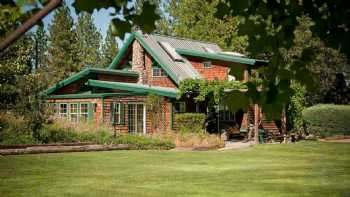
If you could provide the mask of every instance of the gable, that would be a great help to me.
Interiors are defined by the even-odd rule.
[[[166,72],[171,79],[178,85],[183,80],[189,78],[193,79],[196,78],[203,78],[199,71],[188,61],[187,57],[195,57],[199,58],[225,62],[256,66],[265,65],[266,62],[248,58],[223,53],[219,47],[215,44],[187,39],[178,38],[167,36],[148,34],[143,34],[139,32],[133,32],[130,36],[108,68],[111,69],[115,69],[121,64],[123,59],[127,55],[127,51],[131,48],[133,41],[137,40],[145,50]],[[169,46],[175,50],[169,50],[165,49],[170,47]],[[179,55],[183,58],[175,58]],[[175,52],[177,54],[171,54]]]
[[[88,79],[92,78],[110,81],[121,81],[136,82],[137,76],[138,78],[138,73],[130,71],[116,70],[111,70],[96,68],[86,68],[81,71],[59,82],[42,92],[43,95],[58,94],[70,94],[75,93],[80,90],[85,83]]]

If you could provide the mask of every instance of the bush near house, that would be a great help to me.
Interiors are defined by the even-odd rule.
[[[71,122],[59,119],[56,119],[51,122],[46,124],[41,128],[37,139],[32,138],[32,133],[26,130],[26,122],[20,117],[16,117],[10,114],[1,114],[0,119],[0,145],[38,144],[59,143],[89,142],[99,144],[126,144],[130,145],[132,149],[151,149],[164,150],[174,148],[175,144],[169,139],[164,139],[151,136],[145,136],[129,134],[120,134],[114,137],[112,128],[107,125],[96,125],[88,123],[89,122],[76,124]]]
[[[316,105],[305,109],[302,114],[303,114],[303,118],[305,122],[307,132],[323,137],[338,135],[350,135],[350,105],[341,105],[323,104],[319,104],[321,105]]]
[[[205,119],[205,114],[199,113],[182,113],[180,114],[176,114],[176,123],[180,132],[183,133],[199,133],[203,132],[203,127]]]
[[[172,142],[177,146],[175,147],[186,148],[211,149],[215,149],[224,147],[225,143],[223,139],[221,139],[219,135],[204,133],[194,133],[176,132],[171,131],[167,132],[161,132],[153,134],[152,137],[153,137],[170,140]]]
[[[0,113],[0,144],[8,145],[13,144],[33,144],[38,142],[33,138],[32,133],[30,130],[28,122],[22,117],[15,116],[14,114],[10,113]]]

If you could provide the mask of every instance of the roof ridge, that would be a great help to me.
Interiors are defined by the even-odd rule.
[[[145,35],[152,35],[165,37],[177,39],[184,40],[192,41],[197,42],[203,43],[216,45],[217,46],[221,49],[221,48],[217,43],[206,41],[200,40],[190,39],[192,38],[179,37],[168,35],[161,34],[155,33],[148,34],[146,33],[142,33]]]

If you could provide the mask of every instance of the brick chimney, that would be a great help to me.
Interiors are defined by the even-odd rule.
[[[132,49],[132,66],[131,70],[139,73],[139,77],[138,82],[139,83],[143,84],[147,82],[145,80],[147,79],[145,75],[146,72],[145,67],[145,52],[143,48],[140,43],[136,40],[133,42]]]

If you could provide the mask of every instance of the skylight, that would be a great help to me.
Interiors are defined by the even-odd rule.
[[[175,50],[168,42],[159,42],[162,47],[174,61],[184,61],[183,59]]]
[[[206,52],[210,53],[214,53],[216,52],[212,49],[207,47],[203,47]]]

